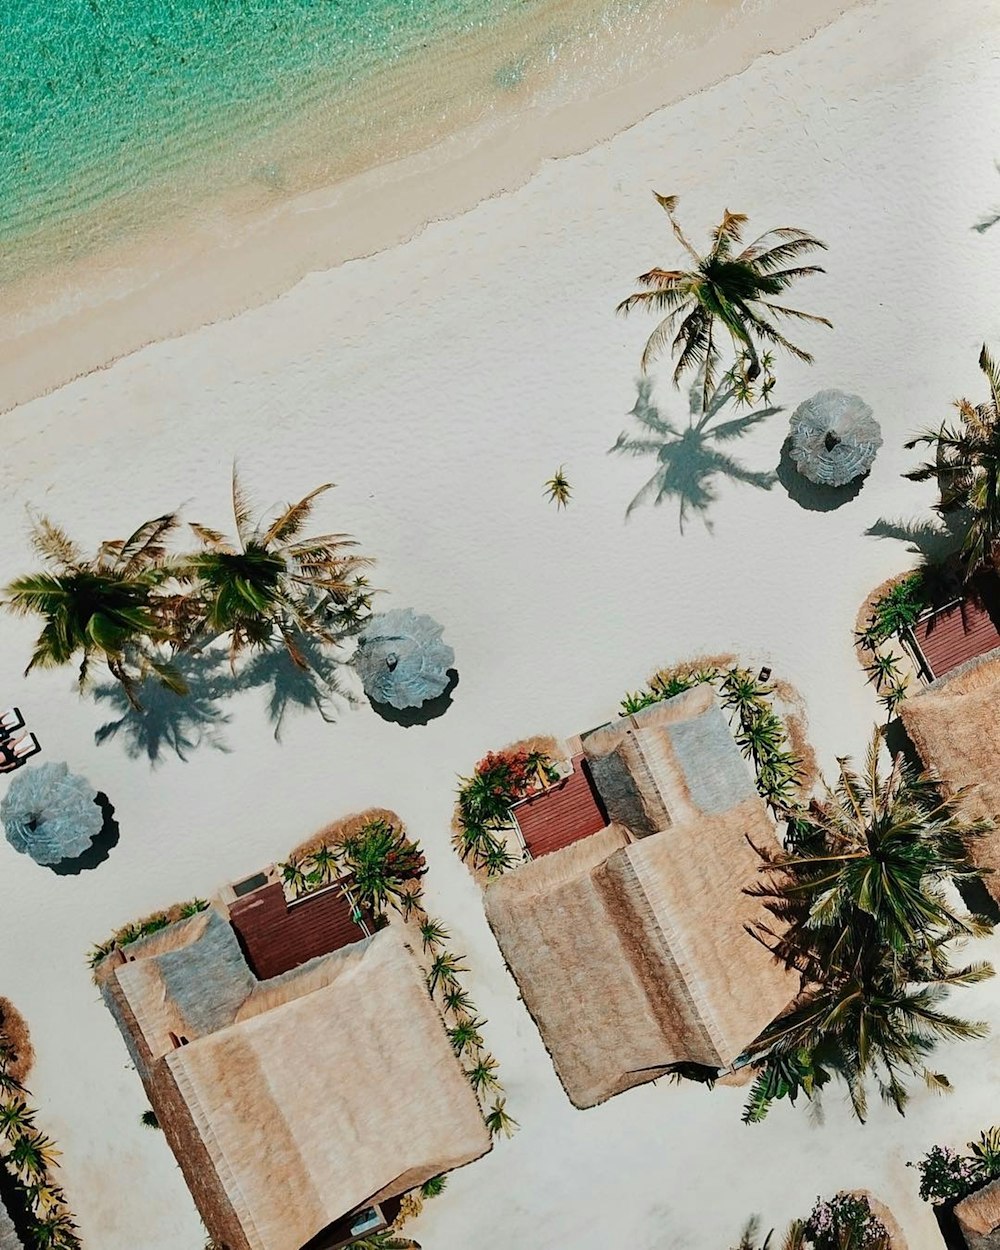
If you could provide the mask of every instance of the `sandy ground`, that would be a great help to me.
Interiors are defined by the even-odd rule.
[[[83,962],[88,945],[128,919],[235,879],[280,856],[326,821],[373,803],[397,809],[429,854],[428,898],[475,969],[470,980],[522,1131],[455,1177],[414,1228],[425,1249],[709,1250],[730,1244],[752,1211],[774,1224],[807,1210],[817,1194],[863,1186],[895,1210],[913,1250],[940,1245],[907,1163],[936,1142],[960,1144],[993,1120],[1000,1095],[1000,981],[962,993],[961,1009],[994,1022],[993,1036],[939,1056],[957,1089],[944,1100],[918,1090],[906,1120],[877,1106],[862,1128],[833,1093],[821,1123],[805,1109],[778,1108],[762,1127],[740,1126],[741,1090],[659,1083],[582,1113],[569,1106],[486,925],[477,888],[448,845],[455,777],[489,748],[534,732],[572,733],[597,723],[656,666],[696,653],[735,651],[792,682],[804,694],[820,762],[863,749],[877,708],[853,654],[851,628],[865,592],[907,562],[905,546],[865,535],[878,519],[919,516],[931,493],[899,477],[916,458],[900,446],[911,428],[939,420],[958,393],[979,394],[978,345],[1000,340],[992,276],[1000,258],[1000,228],[980,235],[970,228],[1000,197],[993,161],[1000,124],[1000,13],[971,0],[884,0],[853,12],[793,52],[760,60],[740,76],[661,112],[591,152],[549,164],[522,189],[429,229],[401,248],[306,279],[283,298],[240,317],[143,351],[16,411],[6,422],[0,579],[29,569],[22,506],[44,508],[89,546],[176,504],[209,525],[227,525],[227,481],[234,454],[263,505],[336,480],[319,519],[354,532],[377,558],[384,603],[426,610],[445,623],[461,675],[451,710],[426,728],[401,729],[358,707],[330,725],[303,714],[275,742],[260,698],[250,694],[224,707],[223,750],[206,743],[184,761],[130,759],[121,740],[94,745],[107,710],[76,698],[68,672],[20,677],[32,634],[29,623],[4,620],[0,691],[27,712],[49,759],[64,759],[111,797],[122,833],[106,864],[78,877],[58,877],[1,845],[0,987],[27,1016],[37,1054],[31,1089],[64,1153],[62,1173],[88,1247],[100,1250],[201,1250],[199,1222],[163,1139],[139,1126],[143,1092]],[[612,316],[633,275],[677,253],[650,189],[680,193],[682,217],[695,233],[726,206],[750,212],[753,225],[801,224],[829,241],[828,274],[802,289],[799,302],[836,323],[798,336],[818,354],[814,368],[782,361],[777,401],[787,409],[728,450],[758,471],[775,468],[789,410],[814,391],[831,385],[863,394],[882,423],[886,443],[861,494],[836,512],[804,511],[778,482],[768,492],[720,478],[708,529],[695,518],[681,536],[674,507],[624,509],[656,464],[607,454],[633,406],[644,325]],[[564,461],[576,494],[565,514],[543,501],[543,482]],[[659,370],[653,400],[676,421],[687,407]],[[975,953],[1000,958],[1000,938]]]

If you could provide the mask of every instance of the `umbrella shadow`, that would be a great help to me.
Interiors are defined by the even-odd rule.
[[[111,851],[119,843],[120,831],[118,823],[114,817],[114,808],[106,794],[99,792],[94,800],[102,811],[103,821],[102,827],[89,846],[83,853],[71,859],[65,859],[48,866],[52,872],[59,876],[78,875],[82,872],[95,869],[108,859]]]
[[[293,640],[304,661],[304,665],[296,663],[284,645],[276,645],[258,653],[246,664],[238,679],[238,687],[242,690],[256,689],[267,693],[267,712],[272,725],[275,740],[280,741],[282,729],[289,713],[316,711],[325,722],[334,724],[337,714],[358,701],[341,683],[340,676],[344,663],[334,657],[319,643],[300,635]]]
[[[799,472],[791,455],[792,438],[790,434],[782,444],[776,477],[792,501],[805,510],[826,512],[835,510],[855,499],[859,494],[867,478],[868,473],[840,487],[814,483]]]
[[[725,445],[736,440],[782,409],[769,406],[720,423],[715,420],[734,394],[730,384],[721,382],[704,406],[700,380],[695,382],[689,393],[689,418],[685,428],[672,423],[651,400],[652,384],[648,378],[639,379],[636,402],[629,415],[635,418],[642,430],[636,437],[622,432],[609,452],[657,459],[657,469],[628,505],[626,519],[641,503],[652,502],[656,507],[667,501],[677,501],[681,534],[690,516],[697,516],[711,533],[713,526],[708,513],[718,499],[718,479],[726,478],[769,491],[776,480],[775,473],[751,470],[724,450]]]
[[[174,665],[187,685],[187,694],[178,695],[153,676],[142,682],[137,691],[140,708],[133,707],[120,684],[113,682],[97,687],[92,693],[96,701],[108,705],[120,714],[95,730],[95,743],[100,744],[119,737],[130,759],[146,757],[154,767],[170,752],[185,762],[192,751],[204,746],[225,752],[229,751],[221,732],[231,718],[219,705],[237,690],[237,683],[230,670],[225,655],[218,651],[207,650],[175,657]]]
[[[459,681],[458,671],[453,668],[447,671],[448,683],[441,694],[415,708],[396,708],[389,704],[377,702],[369,697],[369,702],[373,710],[384,720],[407,728],[425,725],[443,715],[452,704],[452,695]]]

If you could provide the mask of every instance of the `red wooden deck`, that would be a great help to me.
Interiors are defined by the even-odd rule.
[[[916,623],[912,631],[915,642],[934,678],[942,677],[961,665],[1000,646],[1000,634],[996,623],[998,616],[995,608],[983,595],[975,594],[928,615]]]
[[[342,948],[365,937],[365,933],[353,919],[351,906],[338,887],[332,887],[320,893],[308,894],[290,903],[286,901],[281,883],[273,882],[231,903],[229,910],[231,923],[239,938],[251,970],[262,980],[281,974],[314,958]]]
[[[561,849],[606,827],[608,820],[592,782],[584,755],[573,757],[573,771],[571,775],[515,806],[513,813],[526,845],[533,858]]]

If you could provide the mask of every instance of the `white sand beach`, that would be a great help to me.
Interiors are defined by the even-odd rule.
[[[766,1228],[807,1212],[818,1194],[865,1187],[894,1210],[912,1250],[940,1250],[939,1232],[907,1165],[935,1143],[961,1145],[995,1120],[1000,1102],[1000,980],[961,992],[961,1012],[993,1023],[990,1038],[939,1052],[956,1090],[945,1098],[917,1089],[906,1119],[878,1105],[860,1126],[832,1087],[821,1114],[781,1105],[758,1127],[740,1125],[741,1089],[659,1082],[582,1113],[571,1108],[484,919],[480,891],[449,845],[455,783],[487,750],[535,732],[570,734],[603,722],[655,667],[702,653],[734,652],[793,684],[806,701],[810,737],[824,767],[864,749],[879,708],[851,647],[856,612],[869,589],[913,560],[904,543],[865,534],[879,520],[923,518],[934,493],[899,476],[920,458],[901,446],[911,430],[939,421],[959,394],[980,398],[979,344],[1000,345],[1000,231],[971,228],[1000,198],[1000,10],[971,0],[880,0],[855,7],[807,40],[656,112],[599,146],[547,163],[522,186],[434,223],[403,244],[307,277],[281,297],[222,322],[150,346],[17,408],[4,418],[0,584],[33,568],[24,507],[47,512],[89,548],[166,509],[227,530],[232,459],[262,507],[336,481],[317,513],[324,528],[349,530],[374,557],[384,606],[414,607],[442,621],[461,677],[450,710],[427,727],[399,728],[360,704],[326,725],[316,714],[291,715],[276,742],[262,697],[247,693],[221,707],[228,721],[184,760],[131,758],[121,737],[94,743],[110,707],[77,696],[71,671],[21,675],[34,633],[32,622],[1,619],[0,698],[25,710],[49,760],[65,760],[111,800],[122,833],[107,862],[78,876],[56,876],[0,842],[0,989],[27,1018],[38,1060],[29,1083],[44,1129],[62,1148],[61,1175],[87,1247],[105,1250],[200,1250],[205,1235],[163,1137],[140,1126],[143,1090],[84,963],[88,947],[131,918],[217,888],[277,859],[328,820],[375,803],[398,811],[429,856],[428,899],[473,969],[469,980],[521,1131],[457,1175],[410,1228],[425,1250],[719,1250],[758,1211]],[[637,274],[678,252],[652,190],[680,195],[680,219],[700,239],[726,207],[749,213],[752,227],[803,226],[829,243],[825,274],[802,286],[797,303],[835,323],[798,332],[817,363],[778,360],[777,414],[726,450],[754,470],[775,470],[791,410],[814,391],[833,386],[865,397],[886,440],[860,495],[834,512],[803,510],[778,481],[767,492],[721,477],[705,524],[695,515],[681,534],[674,503],[625,509],[657,464],[608,454],[635,403],[639,355],[650,324],[613,315]],[[677,422],[688,413],[665,364],[654,371],[653,403]],[[575,495],[564,513],[544,501],[543,483],[564,462]],[[975,952],[1000,962],[1000,936]]]

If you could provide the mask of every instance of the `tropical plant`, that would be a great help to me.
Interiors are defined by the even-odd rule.
[[[447,1030],[449,1038],[456,1053],[460,1054],[470,1050],[479,1050],[483,1045],[483,1038],[479,1031],[486,1022],[482,1020],[468,1017],[460,1017],[455,1024]]]
[[[814,1250],[891,1250],[889,1233],[882,1221],[873,1213],[867,1198],[849,1193],[842,1193],[829,1200],[818,1199],[803,1227],[804,1241]]]
[[[435,955],[428,973],[428,983],[432,994],[439,985],[445,989],[456,984],[456,975],[469,970],[460,964],[461,957],[447,951],[441,951]]]
[[[486,1124],[492,1136],[498,1136],[502,1134],[509,1139],[518,1127],[518,1123],[506,1110],[506,1099],[500,1095],[493,1102],[485,1118]]]
[[[977,405],[964,398],[956,401],[958,424],[943,422],[938,429],[925,431],[907,443],[907,449],[926,444],[934,449],[935,459],[904,475],[914,481],[936,480],[940,494],[938,509],[943,515],[959,511],[967,514],[967,524],[962,550],[966,576],[970,577],[983,568],[996,568],[1000,538],[1000,371],[984,343],[978,362],[989,386],[989,399]]]
[[[449,931],[438,921],[427,917],[420,925],[421,940],[424,951],[441,946],[449,937]]]
[[[405,907],[408,894],[405,883],[415,880],[426,871],[424,857],[416,843],[408,839],[403,832],[381,818],[367,823],[354,834],[344,838],[340,847],[341,859],[350,878],[350,891],[358,906],[376,915],[382,914],[389,903]]]
[[[556,472],[545,484],[545,491],[549,501],[556,504],[557,509],[566,507],[572,495],[572,488],[564,472],[564,466],[560,466]]]
[[[982,1037],[986,1028],[941,1010],[949,989],[978,982],[993,974],[990,965],[976,962],[957,970],[949,965],[949,946],[958,938],[982,935],[989,926],[952,908],[944,888],[947,883],[978,875],[968,860],[968,846],[987,826],[964,820],[959,811],[962,795],[941,800],[929,774],[918,774],[897,757],[886,775],[880,767],[881,736],[875,731],[862,775],[842,758],[838,784],[800,818],[791,849],[778,852],[760,848],[767,880],[753,890],[780,924],[759,923],[754,934],[803,979],[805,989],[793,1008],[766,1029],[749,1050],[757,1073],[743,1119],[758,1122],[775,1099],[813,1093],[835,1074],[845,1081],[857,1118],[867,1115],[867,1082],[874,1080],[883,1098],[902,1113],[907,1100],[906,1076],[917,1074],[933,1088],[949,1089],[948,1079],[924,1062],[939,1040]]]
[[[742,1231],[740,1240],[732,1250],[779,1250],[773,1243],[774,1230],[769,1231],[762,1242],[758,1241],[760,1226],[759,1218],[754,1216],[747,1223]],[[804,1226],[801,1221],[792,1221],[781,1244],[781,1250],[805,1250],[804,1241]]]
[[[686,269],[652,269],[637,279],[644,289],[631,295],[617,307],[624,315],[637,308],[648,309],[664,316],[647,341],[641,362],[644,372],[669,344],[675,359],[674,380],[677,384],[686,371],[702,368],[705,408],[722,372],[722,348],[727,336],[738,359],[747,358],[742,377],[750,387],[762,371],[759,344],[779,346],[808,363],[812,356],[786,339],[774,318],[792,318],[830,326],[829,320],[774,302],[798,278],[824,271],[818,266],[796,264],[802,256],[826,245],[796,228],[784,227],[766,232],[737,253],[747,216],[727,211],[712,234],[709,252],[700,255],[685,235],[674,215],[678,197],[653,194],[668,216],[675,236],[687,254],[691,266]]]
[[[299,635],[335,645],[343,634],[343,614],[365,591],[357,576],[372,561],[349,551],[357,544],[348,535],[337,533],[308,538],[301,536],[318,496],[333,487],[330,483],[320,486],[295,503],[283,507],[275,517],[253,522],[251,505],[234,468],[232,494],[236,539],[229,540],[220,532],[200,524],[190,526],[204,549],[184,559],[180,575],[193,586],[189,594],[191,620],[196,622],[191,638],[229,636],[231,661],[248,649],[264,650],[280,639],[297,666],[308,667],[307,652],[296,643]]]
[[[498,1064],[495,1058],[488,1054],[480,1053],[477,1057],[473,1067],[467,1070],[467,1075],[475,1091],[479,1094],[483,1094],[493,1091],[499,1091],[501,1087],[496,1075]]]
[[[920,1196],[923,1200],[936,1204],[959,1200],[981,1187],[1000,1174],[993,1159],[988,1167],[981,1155],[961,1153],[951,1148],[934,1145],[916,1165],[920,1175]]]
[[[426,1199],[432,1198],[440,1195],[444,1190],[447,1184],[447,1176],[443,1174],[432,1177],[421,1185],[420,1190],[421,1196]]]
[[[165,541],[178,524],[175,514],[166,514],[141,525],[128,539],[104,541],[94,557],[86,557],[68,535],[44,516],[33,519],[31,544],[47,567],[45,571],[13,579],[4,590],[4,606],[18,615],[40,616],[45,621],[26,670],[56,667],[79,660],[79,685],[86,687],[94,661],[103,662],[134,704],[136,686],[151,673],[180,693],[185,684],[156,647],[172,637],[172,628],[156,593],[175,572],[167,557]]]
[[[920,570],[897,581],[872,604],[866,624],[859,636],[859,641],[871,650],[891,637],[912,626],[930,604],[930,599],[925,574]]]
[[[140,1119],[141,1126],[154,1130],[160,1128],[159,1120],[154,1110],[148,1109],[141,1114]]]
[[[497,752],[490,752],[479,762],[471,776],[460,779],[457,809],[460,849],[463,860],[471,855],[476,866],[485,869],[490,876],[501,874],[517,860],[508,850],[502,834],[513,826],[510,811],[514,803],[554,782],[559,775],[554,763],[544,751],[516,748]]]

